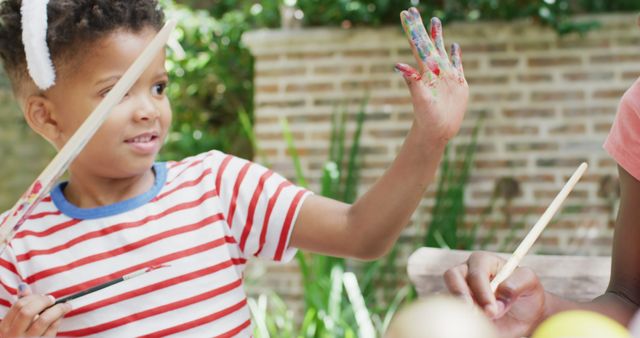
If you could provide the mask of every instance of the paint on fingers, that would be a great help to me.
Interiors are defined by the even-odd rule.
[[[24,282],[21,282],[18,284],[17,293],[18,298],[21,298],[27,296],[31,294],[31,290],[28,284]]]
[[[412,21],[415,28],[416,32],[420,35],[421,39],[425,46],[425,48],[428,52],[428,56],[436,55],[437,51],[432,41],[428,35],[421,16],[418,10],[414,6],[408,10],[412,15]]]
[[[401,14],[402,19],[403,27],[407,36],[419,59],[424,63],[429,55],[429,51],[425,47],[425,45],[421,36],[416,29],[414,25],[412,20],[411,15],[408,11],[403,11]]]
[[[419,81],[423,78],[422,77],[415,69],[410,66],[406,64],[401,63],[397,63],[395,67],[396,70],[402,73],[405,78],[409,80]]]
[[[453,43],[451,48],[452,58],[451,56],[453,67],[457,70],[460,80],[464,80],[464,72],[462,62],[462,53],[459,44],[455,43]]]
[[[444,45],[442,24],[439,18],[433,17],[431,20],[431,38],[434,43],[439,55],[444,59],[446,59],[446,51]]]
[[[428,35],[420,17],[419,12],[414,8],[409,9],[411,10],[401,12],[403,26],[407,35],[416,51],[420,60],[426,64],[427,58],[431,57],[437,53],[433,44]]]

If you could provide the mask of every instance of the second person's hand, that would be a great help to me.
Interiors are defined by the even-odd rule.
[[[451,293],[470,302],[474,302],[485,311],[488,317],[492,318],[503,338],[518,338],[530,335],[531,333],[544,317],[546,294],[538,278],[533,271],[527,268],[517,268],[510,277],[501,284],[494,295],[490,286],[490,282],[506,261],[495,255],[483,252],[472,253],[467,261],[448,270],[444,276],[446,286]]]

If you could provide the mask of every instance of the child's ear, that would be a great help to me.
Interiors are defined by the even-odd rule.
[[[59,144],[61,135],[58,124],[53,113],[53,105],[47,98],[39,95],[31,95],[26,100],[24,107],[24,116],[27,123],[33,130],[55,146]]]

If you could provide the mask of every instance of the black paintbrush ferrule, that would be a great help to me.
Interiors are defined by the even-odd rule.
[[[55,305],[69,301],[80,297],[100,290],[110,286],[116,284],[125,280],[124,276],[119,278],[115,279],[93,287],[87,289],[71,295],[58,299],[57,299],[53,305]]]

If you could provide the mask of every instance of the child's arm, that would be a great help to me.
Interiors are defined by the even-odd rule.
[[[371,259],[383,255],[393,244],[406,225],[428,186],[432,181],[447,142],[458,132],[467,106],[468,86],[464,77],[460,60],[460,49],[456,44],[452,48],[452,57],[450,61],[443,46],[441,22],[436,18],[432,19],[431,38],[427,33],[417,10],[413,9],[401,13],[402,22],[419,66],[419,72],[401,63],[395,67],[403,74],[411,93],[414,111],[414,120],[399,154],[385,173],[353,206],[318,196],[310,196],[302,206],[292,234],[291,245],[306,250],[332,255]]]
[[[0,337],[33,337],[56,336],[59,326],[64,315],[72,309],[69,304],[60,304],[53,306],[54,302],[52,296],[40,295],[33,295],[25,284],[26,290],[22,292],[22,297],[11,307],[0,323]]]

